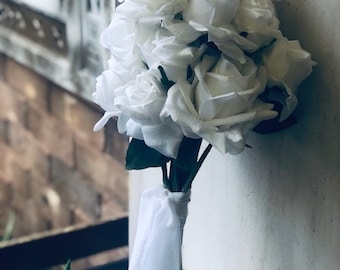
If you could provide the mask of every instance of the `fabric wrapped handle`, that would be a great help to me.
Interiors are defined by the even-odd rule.
[[[142,195],[140,205],[137,231],[130,261],[129,270],[180,270],[182,267],[182,261],[181,250],[184,227],[188,213],[188,204],[190,200],[191,191],[183,192],[172,192],[162,187],[154,187],[145,191]]]

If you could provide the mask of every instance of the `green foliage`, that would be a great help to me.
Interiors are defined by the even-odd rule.
[[[279,86],[274,86],[266,89],[259,97],[263,102],[273,104],[273,110],[278,112],[278,116],[272,119],[263,121],[258,124],[253,130],[255,132],[259,134],[267,134],[281,131],[294,125],[298,122],[296,118],[292,113],[285,121],[280,121],[281,113],[284,107],[285,100],[288,96],[288,94],[284,88]]]
[[[126,157],[126,169],[131,170],[139,170],[154,167],[161,167],[163,174],[163,182],[165,187],[171,191],[185,191],[190,188],[193,180],[207,155],[211,148],[210,144],[198,160],[199,151],[201,146],[202,139],[193,139],[184,137],[179,150],[178,157],[175,159],[164,156],[156,150],[147,146],[143,140],[132,139],[129,145]],[[169,174],[168,169],[170,169]]]
[[[166,90],[167,91],[176,83],[172,81],[168,79],[168,78],[165,72],[163,67],[162,66],[158,66],[159,72],[160,70],[161,78],[161,82],[164,87]]]
[[[160,167],[170,160],[169,158],[163,155],[156,150],[147,146],[143,140],[132,139],[129,145],[126,156],[126,164],[125,166],[127,170],[139,170],[151,167]]]
[[[184,170],[191,170],[195,163],[196,163],[199,151],[201,145],[202,139],[193,139],[185,137],[184,138],[180,147],[177,159],[173,159],[173,163],[178,167]]]
[[[63,268],[63,270],[71,270],[71,260],[68,260],[66,264]]]
[[[9,215],[8,219],[4,232],[3,236],[0,239],[0,241],[5,241],[9,240],[11,236],[15,226],[16,216],[15,212],[11,209],[9,211]]]

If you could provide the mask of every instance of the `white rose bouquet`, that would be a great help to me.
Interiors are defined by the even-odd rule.
[[[132,138],[127,152],[126,169],[142,169],[150,167],[161,167],[163,174],[164,189],[147,191],[141,207],[148,217],[140,222],[141,232],[135,237],[143,246],[137,247],[132,257],[130,269],[180,269],[180,247],[181,241],[177,241],[177,250],[172,249],[174,256],[167,260],[162,257],[149,255],[161,251],[160,244],[176,246],[159,240],[149,240],[148,231],[156,222],[154,216],[163,217],[162,221],[170,225],[164,231],[173,232],[184,226],[187,204],[193,179],[213,146],[222,153],[239,154],[246,146],[247,134],[251,131],[262,133],[278,131],[296,122],[292,114],[297,104],[296,92],[298,85],[311,73],[313,64],[310,53],[302,49],[298,41],[288,41],[281,32],[272,0],[126,0],[115,9],[111,23],[102,33],[101,42],[111,53],[109,68],[98,77],[94,99],[105,111],[103,118],[96,124],[95,130],[102,128],[111,117],[117,118],[118,131]],[[151,199],[162,207],[163,214],[167,212],[174,214],[185,212],[184,217],[174,218],[159,213],[154,203],[147,206]],[[209,143],[199,158],[202,139]],[[184,201],[184,211],[171,206]],[[153,233],[160,235],[165,239],[164,233]],[[145,245],[149,246],[146,252]]]

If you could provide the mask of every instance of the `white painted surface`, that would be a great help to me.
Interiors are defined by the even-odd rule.
[[[318,64],[311,77],[301,85],[298,96],[300,101],[296,114],[299,120],[297,125],[282,132],[264,136],[251,133],[248,142],[254,149],[247,149],[239,156],[222,155],[215,151],[211,152],[194,183],[189,211],[189,217],[185,228],[183,248],[184,270],[340,270],[340,264],[340,50],[340,1],[336,0],[321,1],[317,0],[283,0],[276,2],[282,30],[291,39],[299,39],[303,47],[312,52],[313,58]],[[139,196],[146,187],[160,183],[160,172],[153,170],[133,172],[131,176],[130,232],[132,245],[135,230]]]
[[[29,6],[39,10],[47,13],[54,14],[58,13],[58,12],[60,8],[60,0],[47,0],[49,1],[43,0],[17,0],[17,2],[23,3],[28,5]]]

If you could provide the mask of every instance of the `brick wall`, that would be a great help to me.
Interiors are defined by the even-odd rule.
[[[123,163],[128,139],[118,134],[114,120],[104,129],[95,133],[91,130],[103,113],[94,105],[83,101],[67,92],[35,73],[3,55],[0,55],[0,235],[2,234],[8,218],[9,209],[14,210],[16,217],[15,228],[12,236],[16,237],[81,222],[95,221],[104,217],[118,216],[127,212],[128,199],[127,176]]]

